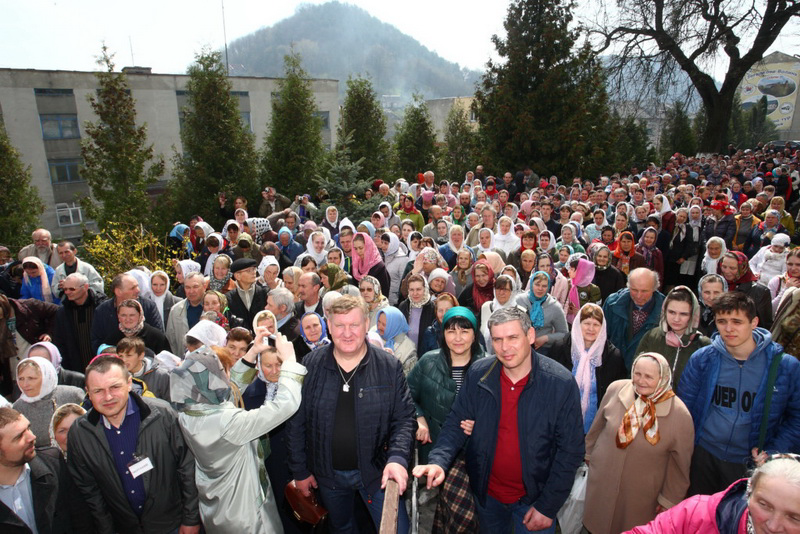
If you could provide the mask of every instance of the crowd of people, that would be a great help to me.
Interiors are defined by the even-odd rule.
[[[537,176],[530,168],[496,178],[479,166],[457,182],[440,181],[428,170],[414,183],[377,181],[362,196],[381,201],[369,220],[352,221],[334,205],[318,208],[311,194],[289,199],[268,186],[254,209],[244,197],[219,197],[220,211],[175,224],[168,238],[173,263],[169,272],[137,266],[116,275],[108,287],[71,241],[53,243],[49,230],[40,227],[18,254],[0,247],[0,485],[0,523],[3,532],[158,533],[307,532],[291,510],[286,491],[318,495],[330,533],[369,532],[379,527],[387,483],[394,480],[407,502],[412,478],[419,478],[418,504],[434,505],[432,533],[556,532],[558,515],[588,465],[581,527],[592,534],[639,532],[727,532],[800,532],[800,246],[800,178],[796,150],[760,148],[705,157],[673,156],[667,163],[589,180]],[[397,515],[398,532],[408,534],[412,518],[403,504]]]

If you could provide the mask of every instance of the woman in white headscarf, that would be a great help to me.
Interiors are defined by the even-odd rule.
[[[139,287],[139,296],[143,298],[151,298],[152,292],[150,285],[150,277],[151,273],[150,270],[143,266],[130,270],[124,274],[132,276],[136,279]]]
[[[336,206],[331,205],[326,208],[325,213],[325,217],[320,226],[327,228],[329,231],[331,236],[333,237],[337,235],[340,229],[339,213]]]
[[[49,432],[50,421],[56,408],[67,403],[75,403],[79,404],[83,401],[84,393],[79,387],[57,384],[57,373],[55,367],[48,359],[38,356],[22,359],[16,366],[17,384],[20,390],[20,398],[13,403],[13,408],[23,414],[31,423],[31,429],[36,437],[36,447],[46,447],[50,445]]]
[[[655,210],[660,215],[661,221],[661,230],[672,234],[676,220],[676,216],[666,195],[660,194],[655,196],[653,202]]]
[[[727,247],[725,242],[721,237],[713,236],[706,243],[706,251],[701,264],[701,269],[704,274],[712,274],[717,273],[717,268],[718,264],[727,251]]]
[[[499,219],[498,228],[498,232],[494,237],[494,246],[502,251],[507,256],[520,248],[520,239],[515,233],[512,219],[508,216],[504,216]]]
[[[386,232],[380,236],[379,248],[383,252],[385,265],[390,277],[390,291],[387,297],[390,305],[396,305],[399,301],[399,293],[405,268],[409,260],[408,256],[401,248],[399,239],[393,232]]]
[[[326,247],[328,243],[328,239],[322,230],[317,230],[310,234],[306,247],[306,252],[298,256],[293,266],[301,266],[304,257],[309,257],[313,258],[317,265],[319,267],[327,263],[327,252]]]
[[[170,311],[173,306],[181,300],[170,292],[170,279],[166,272],[158,270],[150,274],[150,286],[151,292],[148,298],[155,303],[159,314],[162,319],[162,324],[166,326],[168,321]]]

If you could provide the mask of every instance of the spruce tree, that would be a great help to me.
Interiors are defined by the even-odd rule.
[[[574,4],[572,0],[512,0],[504,26],[508,35],[504,39],[496,35],[492,38],[501,61],[489,61],[476,94],[475,109],[478,115],[483,148],[495,168],[512,171],[529,164],[536,173],[566,176],[584,172],[591,173],[601,168],[607,157],[609,116],[601,66],[587,45],[578,48],[579,31],[571,28]]]
[[[278,187],[285,195],[303,194],[312,190],[313,182],[324,153],[321,136],[321,120],[315,116],[316,105],[308,74],[302,69],[300,56],[294,52],[284,57],[285,75],[279,83],[279,91],[272,101],[272,116],[265,145],[262,165],[266,184]]]
[[[426,105],[420,94],[414,94],[411,102],[405,107],[403,119],[397,129],[394,141],[397,170],[409,183],[417,183],[416,175],[430,170],[435,170],[437,149],[435,144],[436,140],[432,121]]]
[[[442,150],[442,170],[445,178],[451,181],[463,182],[465,173],[474,166],[476,161],[477,133],[469,123],[469,112],[464,106],[456,104],[451,109],[445,122],[444,135],[445,144]]]
[[[187,221],[191,215],[196,214],[215,219],[217,228],[224,222],[217,215],[219,208],[219,194],[224,192],[231,201],[234,196],[243,196],[252,204],[260,203],[260,171],[254,136],[247,125],[243,123],[240,115],[237,97],[232,94],[232,86],[219,52],[205,50],[196,56],[195,62],[188,69],[189,78],[186,89],[188,94],[187,106],[182,110],[184,116],[181,134],[183,153],[174,155],[175,178],[170,184],[165,207],[169,221],[180,220]]]
[[[691,120],[687,114],[686,109],[684,104],[680,102],[675,102],[672,108],[668,109],[663,126],[659,143],[661,158],[667,160],[673,154],[677,152],[686,155],[695,155],[697,147],[696,138],[692,126]]]
[[[344,103],[341,109],[339,124],[337,128],[337,149],[341,148],[345,139],[350,135],[348,148],[351,160],[362,160],[361,173],[364,178],[386,180],[389,173],[389,143],[385,139],[387,128],[387,120],[370,79],[360,77],[348,79]]]
[[[153,145],[147,145],[147,125],[136,125],[135,102],[124,73],[114,72],[113,57],[104,45],[98,62],[102,70],[96,73],[99,86],[96,92],[88,96],[89,103],[98,120],[84,125],[87,137],[82,143],[82,155],[84,162],[81,175],[87,182],[93,197],[82,197],[81,202],[88,218],[94,219],[102,231],[111,222],[150,226],[153,222],[153,209],[146,189],[157,182],[164,172],[163,155],[154,156]]]
[[[340,218],[349,217],[354,224],[358,225],[361,221],[369,219],[371,214],[378,209],[381,200],[379,196],[375,195],[369,200],[365,199],[364,193],[371,185],[372,179],[366,176],[362,168],[365,158],[354,159],[350,151],[351,135],[339,139],[337,147],[330,155],[323,164],[322,173],[316,176],[315,182],[318,189],[327,192],[326,200],[320,207],[323,213],[326,208],[331,205],[336,206],[340,213]]]
[[[0,244],[6,246],[15,251],[30,242],[30,234],[36,227],[44,207],[36,187],[31,184],[32,177],[29,167],[25,167],[19,153],[13,146],[2,123],[0,123],[0,189],[3,193],[4,201],[0,203],[0,218],[3,222],[0,226]]]

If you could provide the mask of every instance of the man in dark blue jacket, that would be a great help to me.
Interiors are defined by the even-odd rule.
[[[691,413],[695,428],[695,445],[690,472],[689,494],[712,494],[723,490],[736,480],[744,477],[750,460],[757,460],[768,452],[800,452],[800,363],[794,356],[784,353],[782,347],[773,341],[769,330],[759,328],[755,302],[747,295],[737,290],[720,296],[712,307],[719,332],[712,337],[712,344],[693,353],[681,377],[677,392]],[[780,358],[768,411],[763,445],[759,443],[770,367],[775,358]]]
[[[412,473],[417,477],[428,476],[428,488],[444,482],[445,472],[467,441],[467,435],[461,429],[461,421],[474,421],[471,437],[466,446],[466,465],[482,532],[496,534],[515,532],[555,532],[555,516],[570,493],[576,471],[585,456],[584,435],[578,387],[571,374],[556,362],[533,351],[536,333],[526,312],[513,306],[495,311],[488,322],[496,358],[485,358],[471,364],[464,383],[429,457],[429,465],[417,466]]]
[[[344,296],[336,300],[331,309],[329,329],[333,342],[310,353],[303,359],[308,372],[302,388],[302,400],[299,410],[287,424],[289,467],[298,488],[308,495],[311,487],[319,488],[322,504],[328,510],[329,529],[334,534],[356,533],[354,505],[356,494],[364,501],[377,528],[380,524],[386,483],[390,479],[397,481],[401,493],[405,490],[415,428],[415,409],[400,361],[394,356],[367,343],[366,336],[369,325],[369,311],[362,297]],[[399,508],[397,533],[407,534],[410,523],[402,501]]]

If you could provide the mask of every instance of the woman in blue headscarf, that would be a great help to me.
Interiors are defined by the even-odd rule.
[[[381,310],[378,314],[376,328],[384,343],[384,348],[391,351],[398,359],[402,363],[404,372],[407,376],[417,362],[416,347],[412,340],[408,337],[409,327],[407,320],[401,311],[395,307],[390,306]]]
[[[295,241],[291,230],[285,226],[278,231],[278,240],[277,244],[282,256],[285,256],[287,261],[283,262],[289,265],[293,265],[298,256],[304,252],[306,247]]]
[[[563,308],[553,296],[549,294],[550,284],[550,275],[543,271],[537,271],[532,275],[528,292],[517,296],[517,304],[524,307],[528,311],[531,321],[536,333],[535,349],[541,354],[547,355],[551,346],[568,335],[568,326]]]
[[[175,225],[168,235],[168,246],[172,253],[171,256],[178,259],[190,259],[193,249],[191,242],[189,239],[189,226],[185,224],[180,223]]]

